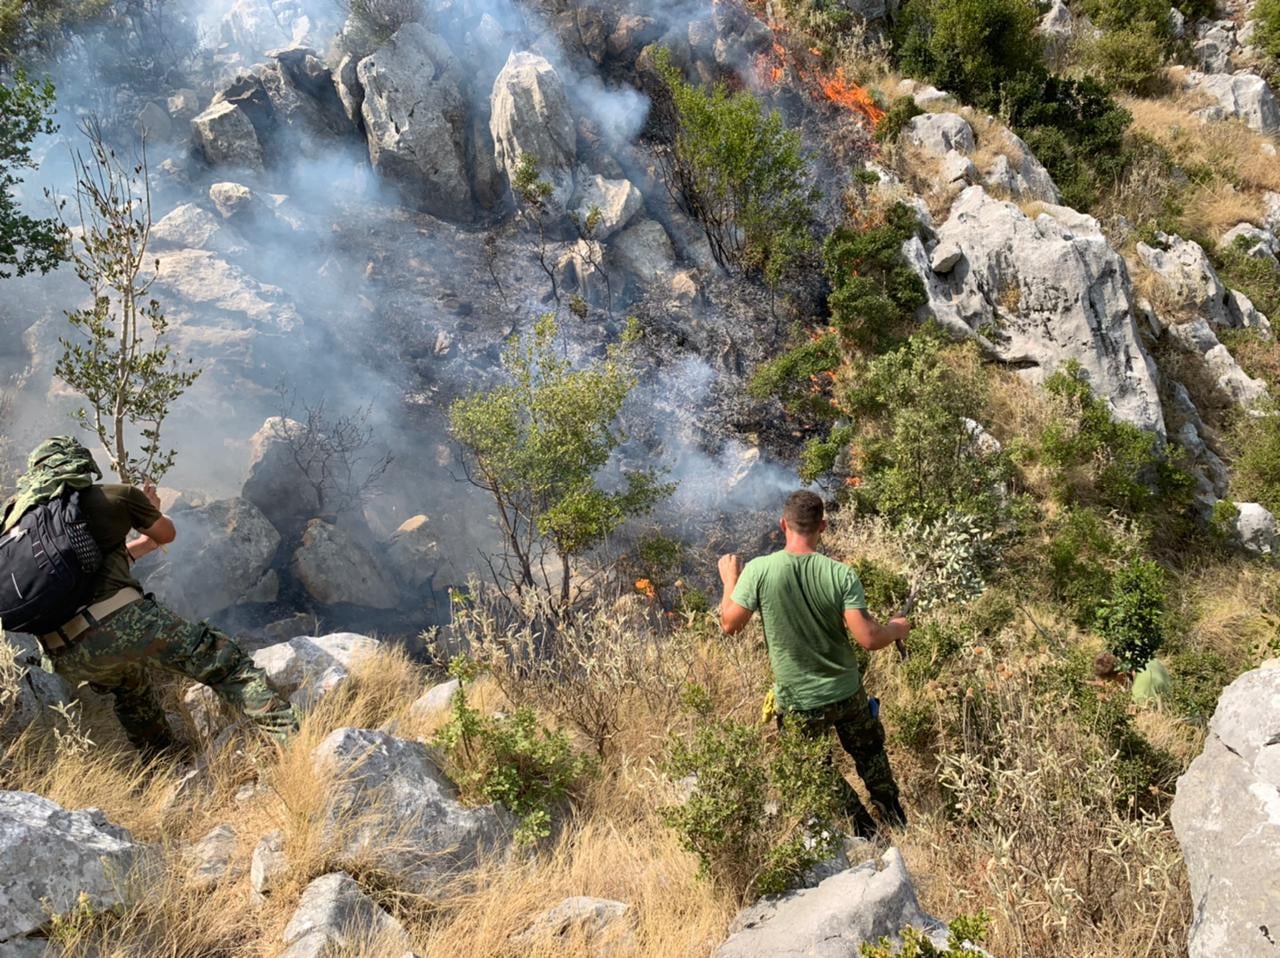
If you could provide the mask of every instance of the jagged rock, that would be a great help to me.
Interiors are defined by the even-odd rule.
[[[1280,253],[1280,241],[1272,230],[1259,228],[1250,223],[1245,222],[1237,225],[1222,236],[1221,246],[1243,248],[1249,257],[1267,260],[1280,269],[1280,262],[1277,258],[1277,253]]]
[[[1171,7],[1169,11],[1169,21],[1171,34],[1176,39],[1182,39],[1186,34],[1186,18],[1184,14],[1175,7]]]
[[[491,99],[490,131],[493,139],[497,165],[510,179],[514,176],[523,155],[530,154],[537,163],[539,176],[554,185],[553,205],[564,210],[572,194],[577,152],[575,119],[570,109],[563,80],[546,58],[528,51],[513,51],[494,82]]]
[[[1109,401],[1117,416],[1148,430],[1163,432],[1163,417],[1156,385],[1154,364],[1140,341],[1134,320],[1127,271],[1094,219],[1063,207],[1049,206],[1033,220],[1014,204],[993,199],[978,185],[962,191],[938,234],[938,248],[947,249],[944,264],[958,248],[962,255],[944,276],[931,269],[929,254],[919,238],[907,242],[904,253],[925,282],[932,311],[943,325],[959,334],[977,338],[1000,360],[1022,366],[1033,381],[1039,381],[1070,360],[1077,359],[1096,392]]]
[[[392,941],[398,942],[397,947],[408,947],[408,937],[401,924],[371,899],[346,872],[335,872],[316,879],[304,890],[297,909],[285,929],[283,941],[287,947],[279,958],[318,958],[345,949],[356,949],[374,939],[384,945]]]
[[[645,47],[659,39],[662,33],[662,25],[652,17],[627,13],[619,17],[617,24],[608,39],[608,50],[611,55],[621,60],[629,62],[634,61]]]
[[[1141,242],[1136,245],[1136,253],[1164,286],[1170,299],[1189,315],[1205,319],[1213,325],[1237,328],[1253,325],[1261,326],[1255,309],[1244,309],[1240,298],[1223,284],[1204,250],[1198,244],[1175,235],[1158,233],[1155,238],[1158,245],[1152,246]]]
[[[614,238],[609,250],[610,260],[627,275],[644,284],[656,283],[675,269],[675,251],[668,235],[661,224],[653,220],[645,219],[633,224]]]
[[[192,127],[198,146],[208,164],[257,169],[261,169],[264,164],[263,151],[253,124],[246,112],[234,103],[216,102],[192,120]]]
[[[1275,893],[1275,866],[1280,857],[1280,735],[1280,668],[1271,666],[1244,673],[1223,691],[1208,729],[1204,749],[1178,781],[1171,817],[1190,876],[1193,918],[1189,936],[1190,958],[1259,958],[1276,954],[1275,929],[1280,928],[1280,900]]]
[[[1238,46],[1236,26],[1233,21],[1210,21],[1202,24],[1197,30],[1198,38],[1193,45],[1193,52],[1200,69],[1209,74],[1221,74],[1229,72],[1232,54]]]
[[[391,609],[398,605],[400,596],[392,575],[384,566],[382,559],[342,528],[320,519],[313,519],[306,526],[300,544],[293,557],[293,573],[312,598],[325,605],[348,604],[377,609]]]
[[[339,98],[330,73],[316,54],[306,47],[294,46],[270,51],[270,55],[276,63],[259,68],[259,76],[269,99],[276,122],[301,134],[292,142],[310,153],[320,153],[329,148],[324,140],[342,136],[352,131],[351,123]],[[315,144],[317,136],[323,141]]]
[[[1038,31],[1048,39],[1050,44],[1061,45],[1071,40],[1075,32],[1075,18],[1062,0],[1053,0],[1052,4],[1039,21]]]
[[[902,130],[903,141],[916,146],[928,154],[943,158],[952,150],[967,154],[973,151],[976,145],[972,126],[961,116],[954,113],[926,113],[914,117]]]
[[[170,334],[185,344],[207,345],[227,352],[235,342],[251,342],[261,333],[289,333],[297,330],[301,322],[295,304],[280,288],[259,282],[215,253],[203,250],[183,249],[167,253],[155,285],[156,294],[164,293],[171,323]],[[225,316],[225,326],[213,323],[205,312]],[[186,322],[190,315],[198,312],[205,322]]]
[[[348,672],[360,659],[376,654],[381,647],[378,641],[369,637],[352,633],[336,633],[319,637],[305,636],[296,638],[257,650],[253,654],[254,663],[265,672],[271,685],[284,695],[291,696],[322,681],[326,675],[334,671]]]
[[[191,203],[185,203],[175,208],[154,224],[150,237],[158,249],[173,248],[190,248],[206,250],[224,255],[236,255],[245,251],[245,244],[224,230],[222,222],[212,214]]]
[[[287,874],[289,865],[284,845],[284,833],[279,829],[265,835],[257,844],[252,854],[250,868],[250,879],[251,893],[255,903],[261,903],[275,890],[281,877]]]
[[[939,274],[947,274],[963,259],[963,251],[959,244],[953,241],[939,242],[931,252],[929,261],[931,270]]]
[[[190,89],[181,89],[168,96],[166,103],[166,110],[173,121],[185,123],[189,123],[200,111],[199,107],[200,101],[198,93]]]
[[[437,684],[428,690],[413,703],[410,709],[411,715],[416,718],[423,718],[438,714],[450,708],[454,697],[462,687],[458,679],[453,679]]]
[[[1173,431],[1176,441],[1187,452],[1203,481],[1202,498],[1207,502],[1216,501],[1228,492],[1230,476],[1226,464],[1209,446],[1203,437],[1209,430],[1183,383],[1174,382],[1169,407],[1170,419],[1175,425]]]
[[[327,669],[314,681],[306,683],[290,696],[290,703],[298,712],[303,713],[310,711],[325,697],[345,684],[350,678],[349,672],[341,666],[334,666]]]
[[[1004,153],[997,154],[983,179],[989,187],[1003,191],[1016,200],[1034,200],[1049,204],[1056,204],[1059,200],[1059,193],[1048,172],[1022,140],[1010,131],[1004,132],[1015,160]]]
[[[512,817],[498,806],[468,807],[459,804],[457,790],[432,761],[425,746],[378,731],[345,728],[334,731],[315,750],[312,757],[319,773],[333,773],[333,802],[325,824],[342,844],[339,855],[370,863],[408,888],[426,893],[440,892],[446,879],[474,867],[480,856],[503,849],[508,841]]]
[[[280,24],[267,0],[237,0],[222,20],[222,36],[225,41],[252,56],[260,55],[273,48],[286,44],[290,38]]]
[[[596,174],[584,178],[572,205],[573,211],[580,223],[586,225],[593,206],[600,210],[599,220],[590,238],[601,241],[606,240],[627,226],[644,204],[643,195],[629,180],[610,180]]]
[[[910,79],[902,79],[896,89],[897,96],[910,96],[918,107],[923,110],[928,110],[937,105],[954,105],[954,98],[945,92],[929,84]]]
[[[196,741],[206,746],[215,740],[228,724],[229,708],[210,687],[197,683],[191,685],[183,695],[182,706],[190,726],[190,731]]]
[[[1197,319],[1190,322],[1169,326],[1168,335],[1185,350],[1200,356],[1207,372],[1213,379],[1218,390],[1232,403],[1246,407],[1250,406],[1267,393],[1267,386],[1263,381],[1250,377],[1239,365],[1226,347],[1220,342],[1205,319]]]
[[[51,913],[61,915],[76,908],[82,896],[95,911],[101,912],[129,904],[130,882],[123,880],[145,864],[146,854],[126,830],[110,824],[100,810],[69,811],[43,797],[24,792],[0,791],[0,951],[17,945],[17,941],[47,925]]]
[[[767,898],[741,911],[730,927],[730,938],[714,953],[717,958],[847,958],[858,955],[861,944],[877,942],[881,937],[897,938],[903,928],[910,926],[926,931],[937,946],[945,948],[947,933],[941,923],[922,912],[900,852],[892,847],[878,860],[872,860],[823,880],[817,887],[798,890],[776,898]]]
[[[635,947],[636,941],[633,931],[625,924],[630,908],[625,902],[581,896],[576,896],[565,899],[536,918],[529,927],[513,938],[513,943],[530,947],[546,946],[549,941],[571,937],[575,940],[585,940],[594,954],[608,955],[615,950],[627,951]]]
[[[173,133],[173,121],[168,111],[157,103],[149,101],[138,113],[134,126],[135,132],[149,143],[162,142],[169,140]]]
[[[73,699],[72,691],[62,678],[41,668],[42,652],[35,637],[21,634],[0,632],[0,670],[10,654],[14,665],[23,672],[16,684],[16,697],[4,704],[0,711],[0,749],[34,722],[49,708],[69,703]]]
[[[1238,119],[1258,133],[1273,135],[1280,133],[1280,103],[1263,77],[1246,72],[1233,74],[1215,73],[1202,73],[1193,71],[1187,74],[1186,80],[1189,87],[1213,99],[1217,103],[1200,112],[1209,119]]]
[[[968,185],[977,180],[978,176],[976,168],[968,156],[956,150],[952,150],[944,157],[940,172],[940,180],[948,184],[955,184]]]
[[[276,528],[288,534],[296,530],[321,508],[320,494],[295,455],[295,449],[302,449],[307,441],[305,426],[294,420],[279,416],[268,418],[250,440],[250,458],[247,477],[242,488],[242,496],[256,505]]]
[[[1263,204],[1264,226],[1280,237],[1280,193],[1269,191],[1264,194]]]
[[[235,222],[249,222],[265,211],[266,206],[249,187],[237,183],[224,181],[212,184],[209,188],[209,198],[218,212],[224,219]]]
[[[205,619],[236,604],[262,584],[281,542],[278,532],[254,504],[243,498],[216,501],[184,512],[181,517],[178,538],[164,554],[160,565],[146,575],[146,585],[177,613],[191,619]]]
[[[396,185],[407,202],[422,211],[456,221],[470,221],[474,212],[473,193],[469,178],[467,104],[462,92],[462,69],[445,40],[415,22],[402,26],[386,44],[357,65],[357,77],[364,94],[361,107],[373,167],[385,178]]]
[[[1273,555],[1279,553],[1277,537],[1277,519],[1269,510],[1257,503],[1246,502],[1236,504],[1238,511],[1236,530],[1240,543],[1245,550],[1255,555]]]
[[[417,515],[403,522],[392,536],[387,548],[387,559],[400,581],[408,588],[417,590],[429,585],[437,572],[440,561],[440,546],[425,515]]]
[[[225,879],[236,877],[236,873],[232,871],[231,860],[235,852],[237,833],[232,826],[224,824],[213,829],[188,850],[188,855],[194,884],[198,887],[211,888]]]

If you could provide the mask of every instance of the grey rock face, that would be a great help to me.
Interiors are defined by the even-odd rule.
[[[714,953],[717,958],[853,958],[863,943],[873,943],[886,936],[896,939],[903,928],[910,926],[927,931],[937,944],[945,945],[946,933],[941,923],[922,912],[900,853],[892,847],[884,856],[828,878],[815,887],[764,900],[741,911],[732,925],[729,939]]]
[[[575,896],[566,899],[542,914],[524,931],[515,937],[515,943],[533,946],[572,935],[586,939],[593,948],[593,953],[607,955],[614,949],[630,949],[636,945],[634,933],[624,924],[631,907],[624,902],[581,896]]]
[[[256,506],[245,498],[234,498],[184,511],[180,518],[180,535],[158,567],[146,577],[147,586],[180,615],[197,620],[207,618],[238,603],[260,586],[274,559],[281,540],[277,531]]]
[[[1040,381],[1070,359],[1077,359],[1095,391],[1109,401],[1117,416],[1144,429],[1163,432],[1163,418],[1152,361],[1138,337],[1131,300],[1129,278],[1122,259],[1111,249],[1096,220],[1062,207],[1049,207],[1033,220],[1013,204],[992,198],[978,185],[962,191],[938,234],[938,248],[950,251],[940,264],[951,266],[944,276],[932,270],[928,252],[919,239],[910,240],[903,251],[925,282],[932,311],[943,325],[962,335],[976,337],[1000,360],[1023,365],[1032,381]],[[951,262],[955,249],[961,250],[961,257]]]
[[[1275,929],[1280,928],[1280,899],[1275,892],[1276,861],[1280,860],[1280,749],[1280,669],[1271,665],[1240,676],[1223,691],[1209,727],[1205,748],[1179,780],[1171,817],[1189,872],[1194,916],[1188,939],[1191,958],[1262,958],[1276,955]]]
[[[48,708],[69,702],[73,692],[62,678],[41,668],[42,654],[36,639],[30,636],[14,633],[0,633],[0,668],[4,667],[11,656],[13,665],[21,674],[16,683],[16,696],[0,709],[0,747],[36,721]]]
[[[264,836],[255,847],[251,857],[250,874],[250,885],[254,901],[259,903],[272,893],[282,875],[286,874],[288,867],[288,860],[284,845],[284,836],[282,831],[276,830]]]
[[[1208,119],[1238,119],[1256,132],[1268,135],[1280,134],[1280,103],[1265,79],[1255,74],[1246,72],[1232,74],[1220,73],[1201,73],[1193,71],[1186,76],[1189,87],[1213,99],[1216,103],[1202,112]]]
[[[1211,325],[1237,328],[1251,326],[1259,327],[1266,335],[1271,328],[1246,299],[1228,289],[1219,277],[1205,252],[1198,244],[1175,235],[1158,233],[1155,246],[1138,242],[1136,252],[1165,288],[1169,297],[1190,315],[1207,320]]]
[[[262,169],[264,160],[263,152],[255,129],[247,113],[235,104],[227,102],[216,102],[192,120],[192,127],[197,146],[209,164],[244,168],[253,170]]]
[[[1169,327],[1168,334],[1182,348],[1199,356],[1209,374],[1213,379],[1220,393],[1231,403],[1247,407],[1253,404],[1266,393],[1267,387],[1263,381],[1249,377],[1218,338],[1204,319],[1199,319]]]
[[[359,63],[356,73],[363,95],[361,107],[372,163],[379,173],[397,186],[408,203],[425,212],[456,221],[470,221],[475,209],[468,173],[468,109],[462,90],[461,67],[445,41],[418,22],[402,26],[385,45]]]
[[[431,760],[425,746],[376,731],[345,728],[334,731],[312,753],[317,770],[334,773],[333,804],[326,823],[343,843],[338,856],[373,862],[407,887],[429,893],[441,891],[446,878],[474,867],[479,856],[505,848],[512,819],[497,806],[470,808],[458,803],[456,789]]]
[[[1236,530],[1241,546],[1249,553],[1261,556],[1276,555],[1280,550],[1277,535],[1277,521],[1275,516],[1259,503],[1246,502],[1236,504],[1238,511]]]
[[[384,566],[380,555],[375,554],[341,528],[320,519],[313,519],[305,528],[300,545],[293,556],[293,572],[310,596],[324,605],[349,604],[378,609],[390,609],[398,606],[400,595],[392,575]]]
[[[985,181],[989,186],[1003,190],[1016,200],[1034,200],[1048,204],[1056,204],[1059,200],[1059,193],[1049,173],[1034,155],[1026,143],[1010,131],[1005,131],[1004,135],[1009,145],[1008,156],[1004,153],[998,154],[986,174]]]
[[[191,203],[185,203],[175,208],[154,224],[151,235],[157,249],[172,248],[190,248],[207,250],[225,255],[234,255],[244,252],[246,248],[244,243],[223,227],[222,221],[211,213]]]
[[[419,515],[410,518],[400,525],[392,536],[386,550],[387,559],[400,581],[409,589],[420,589],[429,585],[437,572],[440,562],[440,547],[427,516]]]
[[[381,647],[378,641],[369,637],[353,633],[335,633],[316,637],[299,637],[260,649],[253,653],[254,663],[265,672],[271,685],[283,694],[290,697],[321,684],[326,675],[335,671],[346,673],[360,660],[376,654]]]
[[[454,697],[461,688],[461,683],[456,678],[434,686],[426,691],[411,706],[411,714],[415,717],[425,717],[441,713],[450,708]]]
[[[966,154],[973,151],[976,144],[972,126],[961,116],[954,113],[926,113],[915,117],[903,128],[902,137],[903,141],[914,145],[930,155],[944,158],[952,149]]]
[[[656,283],[675,270],[675,250],[665,229],[657,221],[645,219],[635,223],[616,236],[610,245],[610,260],[629,277],[643,284]]]
[[[408,947],[408,938],[402,926],[388,913],[367,896],[351,877],[344,872],[336,872],[317,878],[305,889],[295,912],[285,930],[283,937],[286,948],[280,958],[317,958],[341,949],[360,945],[376,938],[382,943],[399,939],[401,947]]]
[[[1230,20],[1205,22],[1197,30],[1198,38],[1193,45],[1194,55],[1202,70],[1210,74],[1222,74],[1230,71],[1232,54],[1238,47],[1236,24]]]
[[[596,240],[606,240],[627,226],[643,206],[644,200],[639,190],[629,180],[610,180],[598,175],[592,175],[583,179],[573,203],[573,211],[581,223],[585,225],[593,207],[600,209],[599,221],[591,235]]]
[[[195,883],[201,887],[212,887],[226,878],[236,877],[230,864],[235,851],[237,834],[234,828],[229,825],[222,825],[215,828],[193,845],[189,851],[189,858]]]
[[[100,810],[68,811],[49,800],[26,792],[0,791],[0,948],[45,926],[51,912],[62,915],[76,906],[82,892],[95,909],[104,910],[129,903],[131,872],[144,861],[144,848],[133,842],[128,832],[110,824]]]
[[[295,456],[294,449],[306,442],[304,425],[294,420],[281,417],[270,417],[250,440],[250,456],[247,477],[242,488],[242,496],[256,505],[277,529],[287,533],[298,528],[321,508],[319,494]]]
[[[563,81],[547,59],[530,51],[513,51],[494,83],[491,99],[490,131],[493,139],[497,166],[512,178],[524,154],[530,154],[537,163],[540,176],[554,185],[554,206],[564,210],[572,194],[577,153],[575,119],[570,109]]]

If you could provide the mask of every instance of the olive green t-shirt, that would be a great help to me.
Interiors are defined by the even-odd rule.
[[[1131,690],[1132,699],[1135,703],[1140,704],[1162,699],[1171,692],[1172,682],[1170,674],[1160,661],[1152,658],[1144,668],[1136,673]]]
[[[143,589],[133,574],[125,546],[132,531],[150,528],[162,518],[162,514],[136,486],[115,484],[95,485],[80,492],[81,509],[90,533],[102,551],[103,563],[99,570],[90,601],[94,603],[110,597],[123,588]]]
[[[851,568],[819,553],[795,554],[784,550],[748,561],[731,597],[736,604],[761,615],[779,706],[799,710],[817,709],[846,699],[858,691],[861,680],[855,653],[842,616],[847,609],[866,609],[865,591],[856,572]]]

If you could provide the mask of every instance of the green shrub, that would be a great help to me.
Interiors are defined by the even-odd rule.
[[[826,390],[814,384],[841,365],[842,357],[839,340],[835,334],[826,334],[808,340],[800,345],[786,351],[776,358],[757,367],[748,383],[748,393],[759,400],[777,396],[789,412],[795,414],[808,413],[830,418],[833,412]]]
[[[1138,23],[1148,23],[1161,25],[1165,37],[1172,33],[1169,12],[1170,5],[1164,0],[1081,0],[1078,10],[1088,16],[1094,25],[1103,30],[1120,30]]]
[[[977,953],[972,946],[979,946],[986,936],[990,920],[983,912],[970,916],[962,915],[953,920],[948,927],[948,939],[946,948],[940,948],[933,944],[923,931],[910,927],[902,929],[900,946],[889,938],[881,938],[876,944],[864,943],[859,947],[862,958],[970,958]]]
[[[910,639],[911,654],[905,664],[907,679],[915,689],[922,689],[928,682],[938,679],[964,646],[966,633],[954,627],[940,624],[936,618],[928,618],[920,625],[913,629]]]
[[[533,844],[551,835],[552,812],[595,767],[587,756],[576,754],[566,732],[544,728],[532,710],[523,706],[506,715],[486,716],[469,705],[465,684],[477,675],[477,667],[460,656],[451,663],[450,674],[464,683],[452,700],[450,720],[437,733],[432,743],[445,753],[450,773],[466,800],[500,803],[520,820],[514,835],[519,844]]]
[[[901,96],[894,100],[877,124],[874,133],[874,139],[881,143],[896,141],[904,128],[912,119],[924,112],[917,104],[913,96]]]
[[[1053,596],[1067,606],[1075,622],[1083,628],[1092,628],[1097,614],[1099,600],[1110,593],[1113,567],[1124,557],[1125,548],[1116,538],[1102,515],[1094,509],[1083,507],[1069,508],[1053,523],[1046,553]]]
[[[997,102],[1001,85],[1010,77],[1041,67],[1042,43],[1036,31],[1039,11],[1031,0],[908,0],[901,12],[895,36],[900,65],[907,74],[929,80],[964,100],[989,108]]]
[[[725,270],[761,276],[774,287],[813,246],[814,207],[819,195],[812,182],[798,132],[787,129],[779,111],[766,112],[750,93],[717,86],[711,93],[687,82],[664,49],[656,61],[671,98],[673,129],[671,145],[659,155],[668,183],[688,213],[702,224],[717,261]]]
[[[811,437],[806,443],[802,450],[798,473],[803,482],[814,482],[835,468],[841,454],[856,435],[856,430],[850,426],[843,426],[832,429],[826,436]]]
[[[109,0],[0,0],[0,65],[12,64],[21,60],[24,54],[34,51],[49,51],[77,25],[96,18],[110,6]]]
[[[1106,30],[1084,44],[1084,58],[1092,72],[1109,86],[1134,93],[1152,93],[1158,86],[1167,57],[1168,29],[1148,20],[1140,20],[1118,28]],[[1167,24],[1168,18],[1166,9],[1162,23]]]
[[[1125,668],[1140,669],[1157,655],[1164,642],[1165,604],[1164,572],[1157,563],[1136,558],[1121,568],[1113,578],[1110,595],[1100,600],[1094,626],[1107,642],[1110,651],[1118,658]]]
[[[910,584],[905,576],[869,558],[853,563],[864,589],[869,609],[876,615],[897,615],[910,592]]]
[[[1273,412],[1268,415],[1243,418],[1236,430],[1239,453],[1233,465],[1231,488],[1232,499],[1238,502],[1257,502],[1274,513],[1280,514],[1280,413]]]
[[[1280,0],[1257,0],[1253,10],[1253,17],[1256,22],[1252,43],[1271,57],[1280,58]]]
[[[1165,659],[1173,680],[1171,690],[1164,704],[1177,713],[1198,724],[1205,724],[1213,714],[1222,691],[1233,679],[1238,672],[1223,655],[1210,649],[1188,648],[1168,655]]]
[[[916,313],[927,304],[927,295],[919,275],[910,267],[902,253],[903,244],[921,229],[916,211],[898,202],[886,212],[883,223],[866,229],[838,228],[827,240],[823,248],[824,270],[832,289],[828,302],[833,325],[846,343],[865,350],[880,351],[900,341],[906,331],[914,325]]]

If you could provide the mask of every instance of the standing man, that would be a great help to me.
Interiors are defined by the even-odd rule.
[[[780,524],[786,540],[784,550],[753,559],[744,568],[738,555],[724,555],[718,565],[724,588],[720,609],[722,630],[731,636],[745,628],[754,613],[760,612],[774,681],[779,720],[793,716],[803,732],[817,737],[833,727],[843,748],[849,753],[883,821],[893,827],[904,827],[907,821],[884,747],[885,733],[877,715],[873,715],[848,634],[870,653],[906,640],[911,624],[901,616],[881,625],[868,613],[862,585],[854,569],[816,552],[826,525],[821,497],[803,489],[787,498]],[[848,783],[844,781],[847,809],[859,837],[871,838],[878,829],[875,822]]]
[[[154,487],[95,483],[101,473],[89,452],[72,437],[58,437],[42,443],[29,457],[27,473],[18,481],[18,493],[5,508],[6,526],[35,504],[59,496],[66,489],[79,489],[81,514],[103,557],[93,582],[88,608],[68,610],[65,625],[39,638],[56,671],[74,686],[86,681],[96,692],[113,694],[115,712],[130,742],[147,757],[154,757],[175,745],[163,711],[157,701],[148,671],[154,666],[206,685],[263,730],[281,739],[298,728],[293,708],[270,687],[264,673],[235,641],[205,624],[191,624],[145,595],[131,568],[136,560],[176,540],[175,523],[161,512]]]

